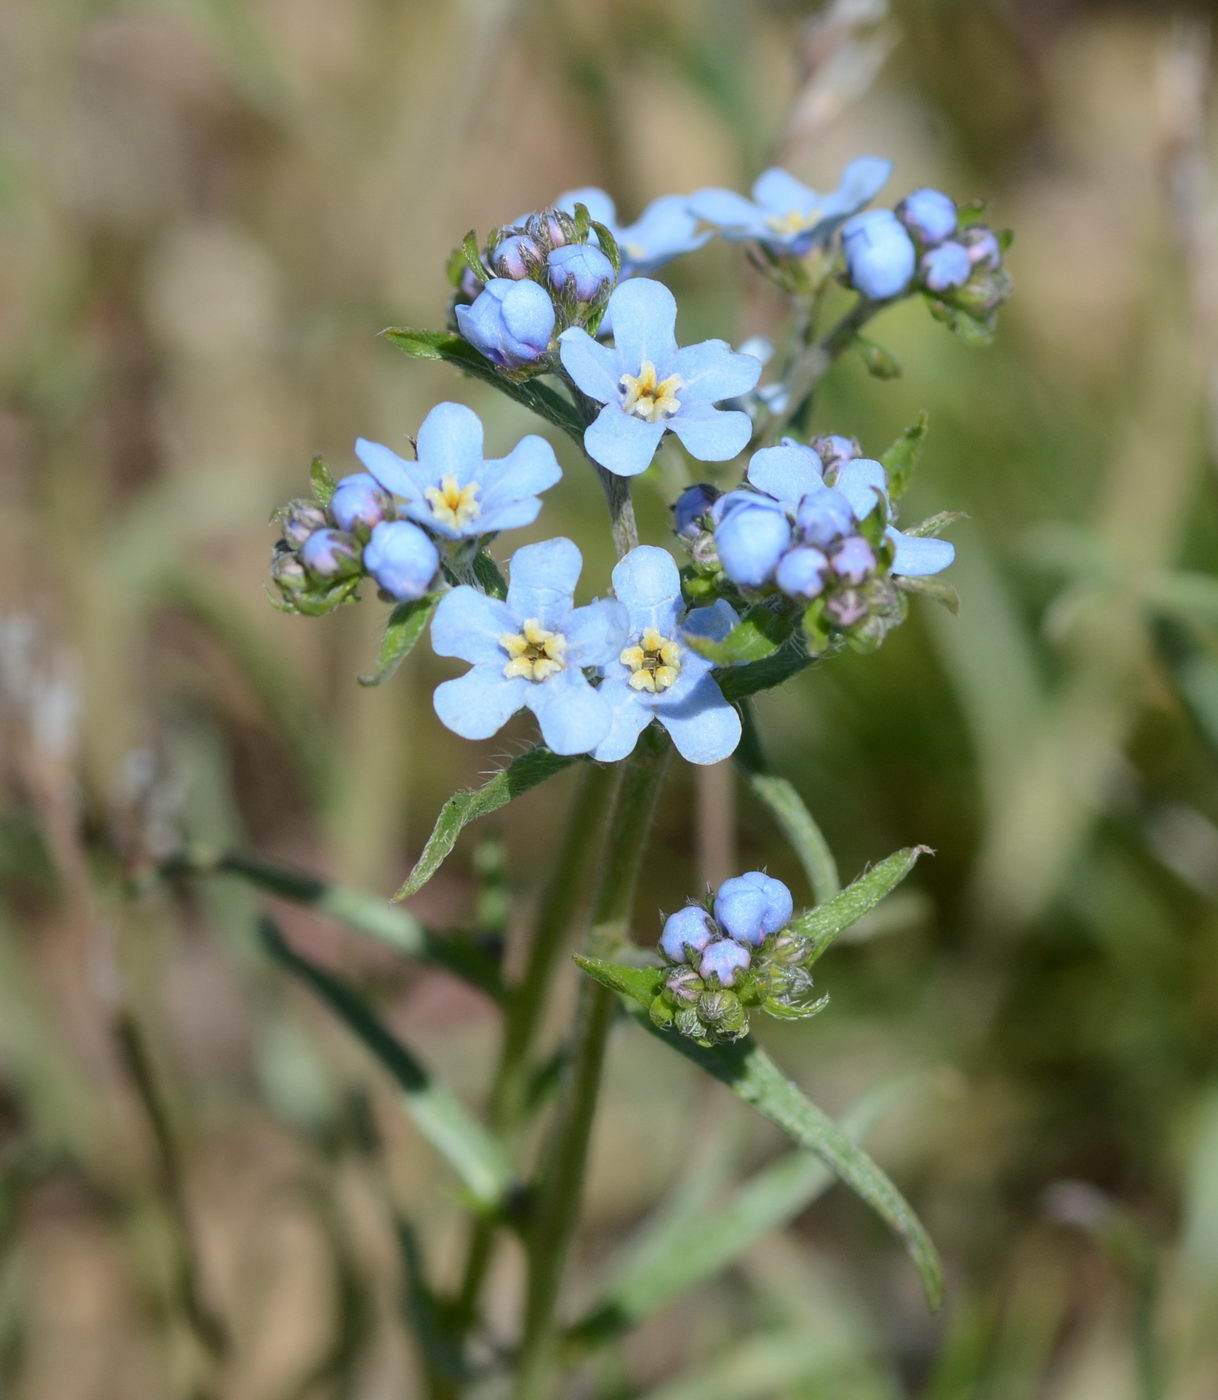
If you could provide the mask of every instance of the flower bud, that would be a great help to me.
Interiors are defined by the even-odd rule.
[[[717,935],[717,931],[707,911],[699,905],[689,905],[669,916],[665,923],[660,942],[660,947],[665,956],[673,963],[685,962],[689,957],[687,949],[698,955]]]
[[[681,1035],[699,1041],[707,1040],[707,1028],[694,1008],[684,1008],[677,1011],[674,1020],[675,1027]]]
[[[665,983],[665,990],[676,1005],[692,1005],[704,989],[703,979],[695,968],[683,965],[674,968],[669,974]]]
[[[699,483],[686,488],[677,499],[672,508],[674,517],[673,528],[680,537],[692,541],[705,531],[705,520],[721,493],[714,486],[703,483]]]
[[[796,513],[796,530],[802,540],[821,549],[827,548],[833,541],[855,529],[855,518],[848,499],[834,488],[822,487],[802,497]]]
[[[548,353],[556,318],[553,304],[547,292],[536,282],[494,278],[470,306],[456,306],[455,315],[461,335],[491,361],[502,368],[510,370],[534,364]]]
[[[997,235],[988,226],[977,224],[962,231],[958,241],[966,248],[971,265],[975,267],[979,266],[994,270],[1002,266],[1003,258],[1002,249]]]
[[[860,535],[851,535],[830,556],[829,562],[839,578],[856,585],[862,583],[875,570],[877,563],[876,555],[870,544]]]
[[[287,544],[294,549],[300,548],[311,534],[329,524],[323,507],[314,500],[301,498],[289,502],[280,515],[283,537]]]
[[[279,549],[272,559],[270,570],[272,580],[281,593],[289,595],[308,587],[308,576],[296,552],[286,549]]]
[[[715,916],[722,927],[732,938],[753,946],[760,946],[767,937],[780,931],[791,918],[794,906],[789,887],[760,871],[751,871],[726,881],[719,887],[714,904]]]
[[[562,294],[581,304],[590,304],[608,292],[616,280],[613,265],[604,253],[589,244],[569,244],[552,250],[546,261],[549,283],[555,293]]]
[[[824,577],[830,563],[822,551],[813,547],[800,547],[789,551],[782,558],[775,573],[775,581],[779,589],[789,597],[810,599],[818,595],[824,588]]]
[[[935,246],[951,236],[957,228],[958,217],[955,202],[946,194],[930,188],[921,188],[910,194],[897,206],[896,213],[901,222],[926,246]]]
[[[364,552],[364,566],[380,587],[393,598],[400,601],[417,599],[429,591],[439,568],[439,555],[434,543],[421,528],[408,520],[377,523]]]
[[[392,509],[392,499],[369,473],[357,473],[341,478],[329,503],[330,516],[341,530],[351,532],[361,529],[369,530],[386,518]]]
[[[716,548],[723,569],[735,583],[758,588],[768,580],[791,541],[791,528],[784,511],[776,501],[750,492],[730,492],[715,503],[716,525],[714,535]]]
[[[889,300],[904,292],[912,280],[916,265],[916,249],[906,229],[890,210],[872,210],[853,217],[843,225],[843,246],[849,283],[866,298],[875,301]]]
[[[708,1038],[718,1041],[727,1041],[739,1039],[748,1032],[748,1016],[737,995],[727,990],[707,991],[700,999],[697,1008],[699,1016],[707,1028]]]
[[[943,292],[963,285],[971,275],[972,267],[968,251],[962,244],[953,240],[932,249],[923,256],[920,266],[921,280],[928,289],[935,292]]]
[[[810,445],[820,458],[827,478],[834,478],[845,462],[862,456],[861,446],[855,438],[832,434],[827,434],[814,438]]]
[[[489,254],[489,265],[496,277],[512,280],[529,278],[544,265],[545,254],[534,239],[524,233],[515,233],[507,236],[495,244]]]
[[[863,592],[855,587],[838,591],[825,602],[825,613],[834,624],[844,629],[853,627],[864,619],[869,611],[867,600]]]
[[[302,546],[299,552],[301,561],[311,578],[317,581],[327,581],[356,574],[361,570],[361,549],[358,541],[348,533],[336,529],[324,528],[313,532]]]
[[[724,938],[712,943],[704,950],[698,970],[704,979],[717,977],[721,985],[727,987],[733,985],[738,974],[750,966],[751,957],[748,949],[732,938]]]
[[[543,255],[553,249],[565,246],[574,240],[576,233],[576,227],[574,217],[563,210],[549,208],[533,214],[525,221],[525,229],[534,240],[543,250]]]

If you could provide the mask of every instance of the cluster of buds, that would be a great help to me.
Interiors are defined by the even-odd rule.
[[[552,207],[530,215],[518,224],[495,230],[486,248],[479,251],[472,233],[455,253],[449,269],[457,290],[453,313],[459,333],[510,378],[525,378],[553,367],[555,343],[564,330],[576,325],[594,334],[600,327],[608,298],[619,278],[620,260],[615,237],[605,225],[590,219],[586,207],[577,203],[574,214]]]
[[[985,331],[990,328],[994,315],[1010,293],[1011,283],[1002,257],[1010,235],[998,233],[975,218],[980,209],[972,208],[961,211],[946,193],[924,187],[912,193],[898,205],[895,213],[912,238],[918,251],[918,286],[927,294],[933,313],[955,324],[962,315]]]
[[[808,956],[807,942],[787,927],[794,911],[790,891],[783,883],[757,870],[725,881],[705,905],[689,905],[668,917],[658,946],[670,970],[649,1011],[655,1025],[674,1030],[704,1045],[738,1040],[749,1032],[748,1010],[759,1007],[777,1016],[810,1015],[824,1003],[811,1000],[812,976],[800,962]]]

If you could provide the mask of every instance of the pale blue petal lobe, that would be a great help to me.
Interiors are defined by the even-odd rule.
[[[763,226],[764,217],[753,202],[736,192],[717,187],[710,187],[697,192],[689,199],[689,208],[698,218],[717,226],[728,240],[756,236],[756,231]]]
[[[608,731],[611,717],[608,703],[587,681],[578,669],[568,667],[543,682],[523,682],[529,689],[523,701],[537,717],[543,740],[554,753],[564,755],[588,753],[596,748]]]
[[[714,410],[702,405],[691,411],[680,411],[668,424],[691,455],[700,461],[726,461],[742,452],[752,436],[753,424],[748,415],[740,411]]]
[[[848,500],[856,518],[863,519],[875,508],[877,491],[886,498],[887,480],[882,464],[872,459],[857,458],[846,463],[842,468],[835,483],[835,488]]]
[[[753,454],[747,472],[748,481],[758,489],[792,507],[796,506],[803,497],[823,485],[820,459],[811,448],[798,445],[782,445],[761,449]]]
[[[687,761],[697,764],[713,764],[729,756],[738,745],[741,735],[741,721],[735,709],[724,699],[718,685],[711,676],[705,675],[678,707],[658,707],[654,715],[668,731],[677,749]]]
[[[638,737],[654,716],[649,706],[639,703],[639,693],[634,691],[624,682],[613,683],[605,682],[599,691],[609,708],[611,717],[609,730],[593,752],[593,758],[603,762],[614,762],[626,757],[634,750]]]
[[[407,461],[386,446],[359,437],[355,445],[355,456],[383,488],[405,499],[417,499],[422,493],[423,486],[420,481],[421,475],[416,464]]]
[[[619,284],[609,299],[608,310],[612,319],[615,345],[622,371],[636,375],[644,359],[662,369],[675,353],[676,301],[668,288],[661,283],[647,278],[634,278]]]
[[[671,362],[671,370],[679,375],[683,382],[679,395],[683,402],[690,398],[713,402],[745,394],[756,385],[762,370],[761,361],[755,356],[733,351],[728,343],[722,340],[714,339],[681,348]]]
[[[463,676],[443,683],[435,690],[433,702],[436,713],[445,726],[462,737],[473,740],[488,738],[499,730],[511,716],[526,703],[528,690],[532,683],[522,678],[506,679],[500,666],[478,665]]]
[[[420,462],[436,480],[451,473],[465,480],[474,475],[483,460],[483,427],[478,415],[466,406],[451,402],[443,402],[434,407],[420,425],[417,437],[417,454]]]
[[[562,365],[583,393],[601,403],[618,402],[618,386],[622,371],[615,351],[600,344],[582,328],[571,327],[559,336],[559,353]]]
[[[892,573],[908,576],[925,576],[935,574],[948,567],[954,561],[955,549],[950,542],[943,539],[912,537],[890,529],[888,535],[895,545],[895,555],[892,567]]]
[[[565,618],[582,566],[582,557],[577,546],[568,538],[559,537],[520,548],[511,559],[507,605],[518,620],[536,618],[547,625],[560,618]]]
[[[616,600],[604,599],[573,610],[562,625],[568,643],[567,660],[576,667],[607,665],[616,660],[627,641],[629,625],[628,614],[622,604]]]
[[[618,476],[635,476],[646,470],[651,463],[666,426],[663,422],[653,424],[624,412],[616,402],[607,403],[584,434],[584,446],[590,457]]]
[[[814,191],[781,168],[773,167],[760,174],[752,189],[754,200],[760,205],[781,215],[792,212],[807,213],[818,204],[818,196]]]
[[[446,593],[439,603],[431,624],[432,646],[437,655],[459,658],[477,664],[496,662],[502,670],[507,661],[507,654],[498,642],[503,633],[516,633],[519,629],[516,618],[504,602],[490,597],[471,587],[462,585]]]

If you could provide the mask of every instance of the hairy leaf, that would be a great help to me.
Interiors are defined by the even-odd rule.
[[[914,537],[937,537],[949,526],[959,520],[968,518],[967,513],[959,511],[941,511],[917,524],[902,528],[905,534]]]
[[[576,955],[574,960],[580,968],[603,985],[648,1006],[662,988],[666,977],[666,969],[659,967],[649,967],[643,968],[611,963],[603,960]]]
[[[359,684],[368,687],[380,685],[394,674],[424,632],[438,602],[440,594],[430,593],[418,599],[397,604],[390,612],[374,672],[357,676]]]
[[[882,454],[880,459],[888,477],[890,500],[898,501],[909,485],[918,461],[928,427],[928,415],[922,411],[914,424],[906,428],[900,437]]]
[[[336,484],[321,456],[315,456],[312,460],[310,470],[310,476],[315,497],[320,505],[327,506],[333,496],[336,489]]]
[[[506,598],[507,584],[496,562],[486,550],[480,550],[475,556],[473,562],[473,571],[478,584],[488,595],[500,599]]]
[[[776,611],[763,603],[753,604],[722,641],[718,641],[688,633],[684,635],[684,642],[695,652],[721,666],[727,666],[761,661],[770,656],[792,636],[794,621],[789,615]]]
[[[763,660],[742,665],[729,667],[716,673],[716,679],[726,699],[735,702],[762,691],[779,685],[811,664],[815,658],[809,655],[800,638],[794,637]]]
[[[795,917],[790,924],[791,930],[809,940],[812,951],[807,963],[817,960],[839,934],[872,909],[908,875],[921,855],[930,853],[928,846],[915,846],[898,851],[864,873],[833,899]]]
[[[941,579],[930,577],[895,576],[894,580],[898,588],[905,593],[925,597],[944,606],[954,615],[958,615],[960,604],[958,594],[954,588]]]

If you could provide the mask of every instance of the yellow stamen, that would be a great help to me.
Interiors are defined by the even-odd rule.
[[[666,690],[676,681],[681,669],[681,648],[675,640],[665,637],[653,626],[644,630],[639,642],[624,649],[618,659],[632,672],[628,684],[635,690],[660,693]]]
[[[501,634],[498,641],[510,658],[504,668],[504,676],[510,679],[519,677],[539,682],[565,668],[564,658],[567,642],[562,634],[544,629],[537,618],[525,620],[520,634]]]
[[[437,521],[456,529],[462,529],[480,515],[481,510],[476,498],[480,491],[479,483],[471,482],[463,487],[459,486],[457,478],[451,474],[443,477],[440,488],[432,486],[425,488],[424,494],[432,509],[432,514]]]
[[[639,417],[650,424],[675,416],[680,406],[677,394],[684,382],[680,375],[674,374],[658,382],[656,367],[649,361],[644,359],[637,376],[623,375],[619,383],[623,396],[622,406],[625,412]]]
[[[806,212],[792,210],[782,215],[771,216],[767,221],[769,227],[780,237],[790,237],[813,227],[821,220],[818,207],[814,207]]]

